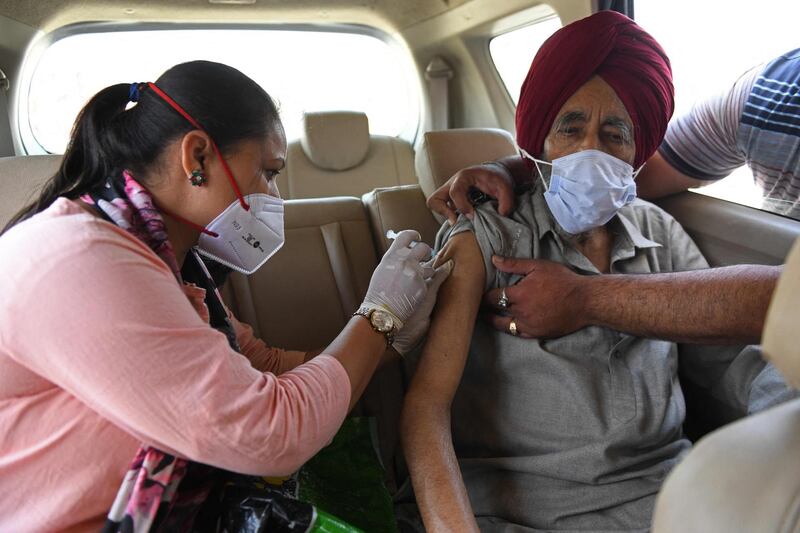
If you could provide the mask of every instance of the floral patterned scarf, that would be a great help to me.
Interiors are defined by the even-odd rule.
[[[120,532],[135,533],[154,531],[192,531],[200,508],[225,472],[219,469],[177,457],[143,444],[137,452],[118,492],[103,529],[104,533]],[[210,325],[226,334],[232,349],[239,351],[235,333],[214,283],[204,263],[194,251],[188,254],[181,271],[167,235],[164,221],[149,192],[135,180],[127,170],[107,180],[102,188],[80,198],[94,207],[110,222],[127,231],[149,246],[170,268],[179,284],[192,283],[206,290],[206,304],[208,308]]]

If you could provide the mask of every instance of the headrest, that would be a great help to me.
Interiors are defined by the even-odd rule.
[[[424,195],[428,197],[458,171],[466,167],[517,154],[513,136],[504,130],[487,128],[463,128],[429,132],[425,133],[422,144],[416,155],[416,170]]]
[[[301,139],[301,145],[305,154],[314,165],[323,169],[337,171],[345,170],[356,166],[364,160],[369,150],[370,140],[368,121],[366,114],[359,112],[338,111],[340,112],[325,112],[305,113],[303,121],[304,130]]]
[[[763,339],[763,351],[765,355],[781,372],[789,384],[796,388],[800,388],[800,343],[797,339],[797,330],[800,323],[800,306],[797,302],[800,298],[800,239],[798,239],[789,255],[782,274],[779,280],[768,311]]]

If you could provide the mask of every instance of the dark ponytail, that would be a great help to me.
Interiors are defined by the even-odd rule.
[[[111,85],[100,91],[85,105],[75,122],[69,143],[58,172],[45,184],[37,198],[13,217],[1,233],[18,223],[46,209],[59,197],[75,199],[101,186],[107,178],[122,169],[131,170],[140,180],[152,169],[169,143],[192,130],[193,126],[156,94],[142,84],[138,102],[128,110],[130,83]],[[242,140],[265,137],[280,124],[277,108],[269,95],[251,79],[232,67],[207,61],[195,61],[174,66],[157,79],[156,85],[183,107],[215,141],[223,153]]]

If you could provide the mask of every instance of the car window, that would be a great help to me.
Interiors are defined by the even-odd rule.
[[[698,2],[694,0],[672,0],[666,3],[661,0],[635,0],[635,20],[661,43],[671,60],[676,91],[676,108],[673,120],[689,112],[694,104],[726,91],[742,74],[800,46],[796,27],[800,14],[800,3],[795,0],[771,0],[755,3]],[[774,192],[764,191],[755,182],[751,168],[743,165],[728,177],[696,190],[700,193],[798,218],[800,210],[792,209],[785,200],[765,201],[763,196]]]
[[[507,32],[492,38],[489,44],[490,54],[499,75],[514,104],[517,104],[521,87],[531,64],[532,60],[540,46],[556,31],[562,27],[561,19],[551,10],[551,14],[531,24]]]
[[[338,31],[313,31],[258,29],[180,29],[174,30],[124,31],[77,34],[56,41],[43,52],[30,81],[27,105],[22,107],[23,123],[29,124],[33,142],[50,153],[63,153],[72,123],[87,99],[104,87],[115,83],[153,81],[169,67],[182,62],[199,59],[218,61],[237,68],[258,82],[277,101],[289,140],[299,136],[303,111],[351,110],[364,112],[368,115],[371,133],[414,138],[419,122],[419,84],[409,54],[397,44],[371,35]]]

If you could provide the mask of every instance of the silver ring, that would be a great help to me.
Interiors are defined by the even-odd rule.
[[[503,309],[507,309],[509,305],[509,300],[506,294],[506,288],[504,287],[501,292],[501,296],[498,302],[498,306]]]
[[[515,319],[512,318],[511,322],[509,324],[509,333],[514,336],[518,336],[518,330],[517,325]]]

